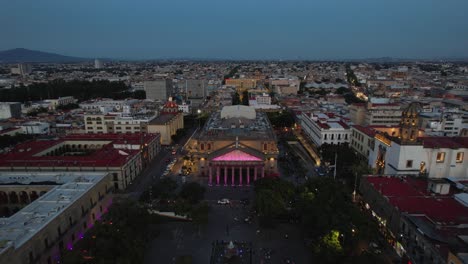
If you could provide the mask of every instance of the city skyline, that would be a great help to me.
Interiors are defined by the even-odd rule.
[[[16,21],[15,27],[3,27],[0,31],[3,37],[0,50],[24,48],[87,58],[142,59],[192,58],[215,59],[241,59],[335,60],[376,58],[387,57],[413,59],[468,58],[468,30],[464,25],[468,24],[468,18],[463,13],[468,7],[468,2],[456,1],[443,2],[433,1],[413,1],[409,3],[401,1],[386,3],[365,0],[355,3],[342,3],[338,1],[317,2],[299,1],[284,2],[276,1],[257,1],[253,3],[242,1],[235,4],[217,1],[207,1],[167,3],[157,3],[141,2],[137,5],[118,1],[109,2],[67,3],[52,1],[37,3],[5,3],[0,13],[0,22],[4,25]]]

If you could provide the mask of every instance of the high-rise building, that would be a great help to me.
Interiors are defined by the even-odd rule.
[[[376,103],[368,102],[367,104],[363,103],[357,103],[353,104],[349,107],[350,111],[350,116],[351,120],[354,124],[361,125],[376,126],[386,125],[390,126],[399,125],[402,114],[401,106],[397,103]]]
[[[11,72],[12,74],[25,75],[30,74],[32,72],[32,68],[31,65],[27,64],[18,64],[17,67],[15,67],[11,68]]]
[[[144,89],[146,93],[146,97],[147,99],[158,100],[167,100],[170,95],[172,91],[172,80],[168,79],[162,79],[164,80],[160,80],[146,81],[144,84]]]
[[[189,79],[191,80],[183,80],[179,81],[178,88],[186,93],[187,98],[203,98],[207,95],[208,81],[208,80]]]
[[[94,64],[94,68],[97,69],[102,69],[104,66],[103,62],[101,60],[97,59],[95,59]]]
[[[17,102],[0,102],[0,119],[16,118],[20,118],[21,116],[21,103]]]

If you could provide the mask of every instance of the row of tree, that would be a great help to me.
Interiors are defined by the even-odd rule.
[[[131,98],[144,99],[146,96],[144,91],[129,92],[126,84],[122,82],[96,81],[83,81],[79,80],[67,81],[61,79],[57,79],[46,83],[35,83],[28,86],[21,85],[21,86],[9,89],[4,89],[0,90],[0,101],[11,101],[24,102],[41,100],[51,98],[55,98],[67,96],[72,96],[76,98],[80,101],[101,97],[117,99]]]
[[[163,178],[151,186],[144,192],[140,198],[141,202],[152,204],[153,207],[161,211],[172,211],[179,215],[185,215],[192,219],[194,223],[200,227],[208,222],[208,218],[209,206],[205,203],[201,202],[204,197],[206,189],[198,183],[194,182],[187,183],[179,187],[176,181],[170,178]]]
[[[362,250],[362,245],[368,245],[370,241],[375,241],[379,235],[377,224],[369,219],[352,201],[349,188],[329,178],[314,178],[299,186],[295,186],[289,182],[278,178],[265,178],[255,182],[255,207],[260,217],[260,223],[265,226],[273,226],[275,221],[287,219],[291,222],[298,222],[306,239],[311,241],[310,249],[315,261],[322,263],[379,263],[379,258],[371,253]]]

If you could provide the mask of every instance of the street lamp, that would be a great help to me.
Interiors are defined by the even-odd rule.
[[[200,115],[202,111],[200,110],[202,109],[198,109],[197,111],[198,117],[197,115],[198,123],[198,129],[200,129]]]

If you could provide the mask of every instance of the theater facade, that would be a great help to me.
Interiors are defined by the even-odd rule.
[[[275,136],[270,123],[265,113],[257,113],[254,108],[248,106],[238,105],[233,106],[226,106],[220,111],[213,113],[194,141],[186,147],[190,154],[198,163],[198,174],[206,179],[209,185],[240,186],[245,185],[249,185],[259,178],[279,176],[277,167],[278,149]]]

